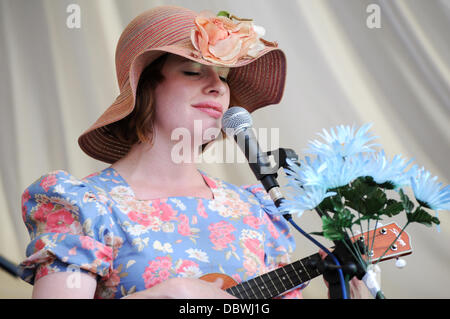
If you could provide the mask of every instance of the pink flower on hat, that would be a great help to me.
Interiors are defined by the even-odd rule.
[[[254,56],[265,47],[258,37],[263,35],[257,33],[252,21],[243,21],[235,22],[229,18],[224,16],[216,16],[207,11],[202,11],[195,19],[196,28],[191,31],[191,40],[193,45],[201,54],[204,59],[211,62],[224,65],[230,65],[235,63],[241,58],[247,55]],[[261,29],[260,26],[257,30]]]

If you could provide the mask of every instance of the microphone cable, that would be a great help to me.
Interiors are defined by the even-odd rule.
[[[337,258],[325,247],[319,242],[311,236],[293,221],[291,214],[287,214],[282,216],[298,231],[309,240],[314,244],[317,246],[330,256],[338,268],[337,269],[341,288],[342,292],[343,299],[348,299],[347,292],[345,285],[345,282],[342,269],[340,264]]]

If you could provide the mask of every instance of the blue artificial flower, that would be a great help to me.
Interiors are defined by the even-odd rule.
[[[450,210],[450,186],[448,185],[442,188],[442,183],[436,183],[437,176],[431,178],[431,173],[427,171],[423,167],[417,171],[416,176],[411,177],[411,186],[415,197],[418,202],[423,206],[430,209],[435,210]]]
[[[292,178],[288,178],[289,183],[292,187],[297,185],[291,185],[291,183],[299,183],[301,186],[306,185],[312,185],[321,186],[321,176],[323,172],[327,167],[326,163],[321,161],[321,159],[317,159],[313,161],[307,156],[304,160],[300,161],[300,167],[289,159],[286,159],[288,167],[285,171],[287,175]]]
[[[366,176],[371,176],[377,184],[385,184],[387,183],[391,185],[393,189],[398,189],[406,186],[410,186],[410,179],[416,172],[417,166],[415,165],[408,170],[405,169],[411,164],[412,160],[407,161],[399,155],[395,155],[390,163],[383,149],[381,152],[368,156],[368,161],[364,169]]]
[[[291,193],[293,193],[293,199],[285,199],[281,204],[279,210],[283,212],[296,213],[299,218],[302,215],[304,211],[314,209],[327,197],[336,195],[336,192],[327,192],[326,188],[319,186],[308,186],[304,184],[308,179],[308,174],[304,172],[310,170],[317,172],[321,172],[324,168],[324,166],[320,167],[321,165],[320,161],[316,161],[312,162],[310,158],[306,157],[301,166],[298,165],[289,159],[287,159],[288,166],[285,170],[288,181],[287,186],[291,188]]]
[[[338,156],[345,157],[364,152],[373,152],[372,146],[378,145],[376,144],[371,144],[367,145],[367,143],[377,138],[369,134],[368,131],[372,125],[372,123],[368,123],[360,127],[355,133],[355,127],[341,125],[336,127],[336,131],[332,128],[329,132],[323,129],[323,134],[318,133],[318,135],[322,137],[325,143],[315,140],[309,143],[309,147],[307,151],[313,154],[321,155],[327,157],[333,157]]]
[[[357,155],[348,156],[344,158],[340,157],[329,158],[325,159],[326,164],[327,168],[322,176],[323,181],[322,185],[328,189],[331,189],[347,185],[359,177],[364,175],[364,170],[367,164],[367,159],[362,156],[362,153]]]
[[[332,189],[343,186],[348,184],[357,178],[364,175],[364,170],[368,160],[360,154],[351,156],[345,158],[336,156],[326,158],[319,155],[313,162],[308,158],[304,161],[303,161],[301,166],[296,168],[287,174],[294,174],[297,181],[299,181],[301,185],[308,186],[313,186],[325,189]]]
[[[304,211],[312,210],[319,206],[324,199],[330,196],[336,195],[336,192],[328,192],[324,189],[320,187],[310,187],[307,186],[303,187],[295,187],[295,194],[292,199],[286,199],[282,202],[280,206],[280,210],[283,214],[287,212],[292,214],[296,213],[299,218],[302,215]]]

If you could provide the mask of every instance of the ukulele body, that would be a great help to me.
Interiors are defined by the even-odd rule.
[[[213,282],[220,278],[223,280],[222,289],[225,290],[234,286],[238,284],[234,279],[227,275],[219,273],[209,273],[199,278],[202,280],[209,282]]]

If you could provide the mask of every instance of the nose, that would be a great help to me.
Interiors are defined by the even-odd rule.
[[[215,71],[213,70],[209,70],[208,80],[206,86],[205,84],[204,93],[207,94],[212,94],[218,96],[223,96],[228,90],[228,84],[221,79],[219,74]]]

